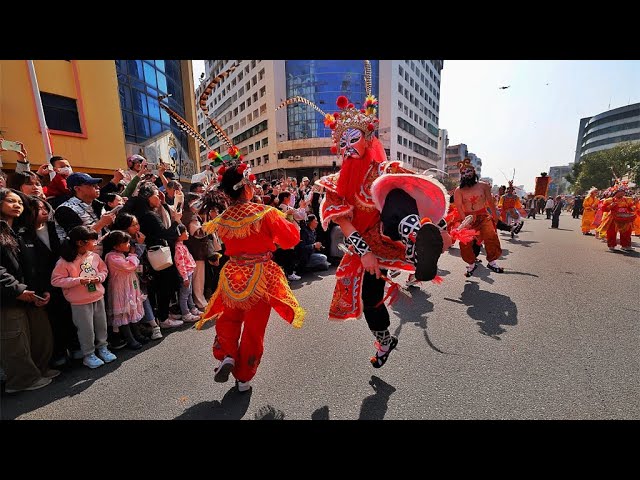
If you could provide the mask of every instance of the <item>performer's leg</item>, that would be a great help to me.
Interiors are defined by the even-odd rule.
[[[249,382],[255,375],[264,350],[264,336],[271,310],[271,306],[266,301],[261,301],[250,310],[243,311],[244,319],[244,326],[233,373],[237,380],[241,382]]]
[[[363,312],[368,325],[373,334],[376,339],[376,354],[370,360],[375,369],[382,366],[388,358],[390,352],[394,349],[397,344],[397,338],[391,335],[388,329],[390,323],[388,311],[384,304],[377,305],[382,301],[384,295],[385,281],[381,279],[377,279],[374,274],[364,273],[362,294],[363,306]]]
[[[617,243],[616,239],[617,235],[617,228],[616,230],[615,222],[612,221],[609,226],[606,233],[607,235],[607,243],[609,248],[615,248]]]
[[[512,229],[512,227],[504,222],[500,219],[499,218],[496,227],[499,230],[505,231],[509,231],[509,233]]]
[[[402,241],[406,247],[406,259],[415,263],[416,267],[415,276],[417,280],[432,280],[437,274],[437,263],[442,252],[443,246],[442,236],[438,227],[429,222],[421,226],[416,200],[405,191],[398,189],[392,189],[386,197],[384,206],[381,213],[381,220],[383,224],[383,233],[393,239]]]
[[[238,309],[231,309],[226,307],[223,313],[216,321],[215,327],[216,329],[216,335],[213,347],[213,354],[215,358],[222,361],[227,356],[231,357],[235,359],[238,354],[238,345],[241,331],[243,315],[243,311]]]
[[[631,240],[632,228],[630,225],[624,232],[620,231],[620,244],[623,249],[631,249]]]
[[[481,237],[484,242],[485,249],[487,256],[488,263],[487,267],[493,271],[498,273],[502,273],[503,269],[497,265],[496,261],[502,254],[502,250],[500,245],[500,241],[491,221],[487,216],[479,226]]]
[[[398,226],[403,219],[410,215],[418,215],[418,210],[416,201],[409,194],[402,190],[398,189],[392,189],[386,197],[384,206],[381,213],[381,221],[383,225],[383,233],[394,240],[401,240]]]

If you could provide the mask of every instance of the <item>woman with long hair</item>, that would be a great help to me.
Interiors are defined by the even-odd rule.
[[[50,297],[49,292],[39,290],[30,283],[28,272],[34,268],[32,259],[24,254],[25,247],[24,242],[16,233],[24,214],[27,198],[21,192],[0,187],[0,332],[1,336],[0,363],[7,377],[5,392],[10,393],[41,388],[51,383],[51,379],[59,374],[59,370],[51,370],[48,365],[52,354],[53,342],[51,330],[45,307]]]

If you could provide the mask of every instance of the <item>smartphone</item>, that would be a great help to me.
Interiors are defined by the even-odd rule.
[[[182,202],[178,202],[176,206],[176,211],[179,212],[182,210]]]
[[[124,204],[120,205],[117,205],[117,206],[113,208],[108,212],[106,213],[112,213],[117,214],[124,206]]]
[[[41,301],[46,301],[46,299],[38,295],[37,296],[34,292],[33,296],[37,299]]]
[[[20,152],[22,151],[22,146],[17,142],[2,139],[1,146],[4,150]]]

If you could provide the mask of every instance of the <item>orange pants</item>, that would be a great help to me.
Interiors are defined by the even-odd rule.
[[[232,373],[237,380],[244,382],[251,380],[255,375],[263,353],[264,347],[263,343],[266,328],[270,314],[271,306],[262,300],[249,310],[225,308],[223,313],[216,321],[216,337],[213,346],[213,356],[218,360],[223,360],[226,356],[230,356],[236,361]]]
[[[476,242],[484,243],[487,260],[490,262],[496,260],[501,256],[502,252],[499,239],[493,221],[489,215],[474,215],[474,223],[468,227],[479,231]],[[473,242],[466,244],[460,244],[460,250],[462,259],[469,264],[473,264],[477,258],[473,250]]]

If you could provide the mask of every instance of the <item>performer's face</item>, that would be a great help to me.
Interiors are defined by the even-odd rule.
[[[353,157],[358,158],[362,157],[364,154],[366,146],[366,141],[364,133],[360,129],[351,128],[344,131],[340,139],[340,152],[343,158]]]

